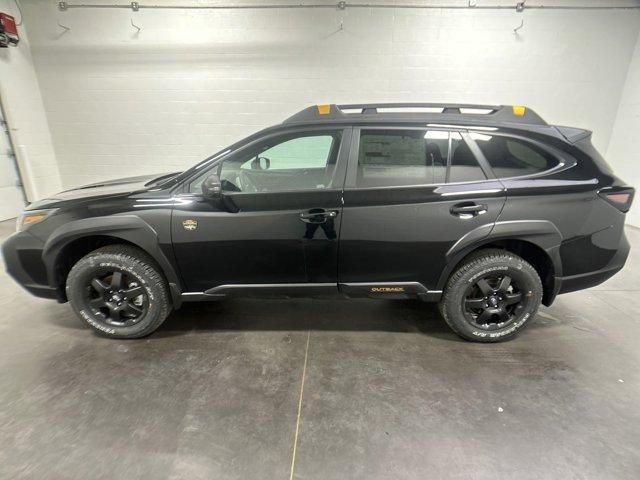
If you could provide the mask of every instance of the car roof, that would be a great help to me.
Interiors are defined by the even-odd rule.
[[[560,127],[549,124],[530,107],[519,105],[495,105],[432,103],[375,103],[373,104],[319,104],[308,107],[291,116],[279,125],[264,130],[268,131],[284,127],[335,125],[419,125],[433,127],[473,129],[475,127],[497,129],[514,132],[525,132],[554,138],[572,143],[591,134],[588,130],[570,127]]]

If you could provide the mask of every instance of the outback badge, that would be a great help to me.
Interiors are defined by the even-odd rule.
[[[198,223],[196,220],[191,219],[187,219],[182,222],[183,228],[188,231],[192,231],[197,229]]]
[[[371,292],[380,293],[397,293],[404,292],[406,288],[399,286],[395,287],[373,287],[371,288]]]

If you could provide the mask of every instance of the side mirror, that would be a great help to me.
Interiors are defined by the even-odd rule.
[[[212,199],[220,198],[222,195],[222,190],[221,181],[219,175],[214,173],[210,175],[205,179],[201,185],[202,190],[202,194],[205,198]]]
[[[254,170],[266,170],[270,168],[270,159],[265,157],[257,157],[251,161],[251,169]]]

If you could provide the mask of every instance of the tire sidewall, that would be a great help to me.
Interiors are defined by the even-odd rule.
[[[503,256],[497,261],[493,257],[475,264],[448,286],[443,313],[447,322],[457,333],[467,339],[482,342],[494,342],[508,339],[516,335],[529,321],[536,313],[542,299],[542,287],[536,271],[527,263],[517,258]],[[486,330],[478,328],[468,322],[466,313],[464,309],[464,301],[468,288],[481,278],[492,273],[499,275],[508,275],[516,281],[525,298],[524,307],[514,322],[498,330]]]
[[[119,338],[135,337],[145,335],[148,329],[157,322],[159,318],[164,316],[162,303],[158,300],[162,298],[161,288],[150,273],[149,268],[138,261],[132,262],[124,256],[106,253],[99,253],[82,259],[72,268],[67,279],[66,290],[69,301],[77,315],[100,335]],[[114,270],[118,270],[135,278],[144,289],[147,297],[147,308],[142,316],[135,325],[121,327],[107,324],[94,314],[86,301],[84,291],[94,276]]]

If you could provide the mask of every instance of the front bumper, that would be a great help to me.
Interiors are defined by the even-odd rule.
[[[42,259],[42,253],[44,245],[42,241],[32,235],[27,230],[13,234],[2,245],[2,253],[5,262],[7,273],[17,282],[28,291],[34,295],[40,297],[61,300],[58,290],[48,284],[46,269],[45,265]]]

